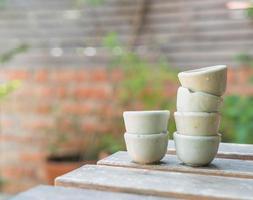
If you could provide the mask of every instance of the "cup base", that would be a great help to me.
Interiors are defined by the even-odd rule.
[[[126,143],[127,151],[133,162],[140,164],[150,164],[159,163],[159,162],[165,155],[167,151],[168,139],[168,133],[164,133],[148,135],[145,135],[125,133],[124,137]]]
[[[176,131],[174,134],[174,138],[176,150],[177,158],[181,161],[186,165],[192,166],[193,167],[197,167],[209,165],[213,160],[215,157],[217,153],[220,141],[220,135],[212,136],[193,136],[178,134]]]

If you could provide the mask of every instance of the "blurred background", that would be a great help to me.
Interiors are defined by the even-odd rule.
[[[244,143],[253,143],[253,4],[249,1],[209,0],[169,0],[52,0],[0,0],[0,160],[0,191],[4,194],[14,194],[38,184],[53,183],[53,178],[85,163],[93,163],[109,154],[125,148],[123,138],[124,129],[122,115],[123,110],[164,109],[175,110],[176,91],[179,85],[177,73],[183,70],[226,63],[229,67],[228,76],[228,85],[222,112],[222,124],[223,142]],[[171,133],[175,130],[174,120],[171,116],[169,129]]]

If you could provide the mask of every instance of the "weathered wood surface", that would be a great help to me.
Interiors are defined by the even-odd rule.
[[[103,165],[134,168],[143,169],[157,170],[161,171],[191,173],[197,174],[214,175],[221,176],[236,177],[253,179],[253,161],[245,161],[239,160],[223,159],[217,158],[213,161],[211,165],[203,167],[191,167],[184,165],[179,161],[175,155],[166,155],[159,164],[147,165],[142,165],[134,163],[128,155],[128,153],[124,151],[121,151],[99,161],[98,161],[97,165]]]
[[[253,160],[253,145],[245,144],[224,143],[220,143],[220,144],[217,156],[219,158],[237,159],[244,160]],[[174,141],[172,140],[169,141],[168,149],[167,153],[170,154],[176,154]]]
[[[19,194],[11,199],[12,200],[164,200],[166,199],[161,197],[147,196],[133,194],[121,193],[122,194],[117,193],[101,191],[73,188],[60,187],[46,186],[38,186],[29,190]]]
[[[168,172],[152,170],[127,168],[119,167],[87,165],[57,178],[55,182],[56,186],[63,186],[104,190],[114,192],[125,192],[148,195],[152,195],[164,197],[172,197],[190,199],[236,199],[253,199],[253,179],[248,179],[227,177],[199,175],[200,174],[193,174],[174,172]]]
[[[135,12],[138,4],[141,0],[134,1],[128,0],[108,0],[97,6],[90,6],[86,4],[77,5],[76,1],[68,0],[36,0],[32,1],[20,0],[18,1],[4,1],[0,14],[0,52],[24,42],[35,48],[47,47],[47,53],[42,53],[41,57],[48,61],[48,63],[35,62],[29,62],[36,59],[33,54],[27,53],[27,57],[22,58],[16,62],[6,64],[7,66],[20,65],[37,67],[39,65],[44,67],[46,64],[54,66],[83,66],[85,62],[80,60],[80,56],[75,48],[91,46],[98,46],[102,44],[102,39],[107,32],[118,32],[120,40],[124,45],[131,39]],[[212,0],[198,1],[194,0],[182,1],[150,0],[146,5],[148,11],[144,21],[140,36],[137,39],[137,49],[141,44],[146,47],[146,52],[153,53],[153,49],[154,43],[169,60],[169,63],[175,66],[184,67],[197,67],[219,63],[225,63],[229,65],[237,65],[234,59],[236,55],[242,52],[253,54],[252,49],[253,36],[252,19],[248,18],[242,9],[239,19],[237,10],[232,11],[226,8],[226,4],[231,0]],[[71,47],[75,53],[72,59],[68,53],[63,50],[64,56],[59,57],[57,63],[48,53],[54,47],[67,48]],[[107,65],[99,55],[95,64]],[[86,65],[92,65],[92,62]],[[144,56],[148,57],[148,53]]]

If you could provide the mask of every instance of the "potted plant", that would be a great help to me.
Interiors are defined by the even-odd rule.
[[[67,148],[68,144],[67,139],[63,142],[58,143],[58,149],[54,149],[49,155],[46,160],[46,164],[45,168],[47,177],[47,181],[49,184],[53,184],[56,177],[66,173],[73,170],[86,164],[95,164],[99,158],[101,159],[119,150],[123,150],[123,143],[121,142],[112,135],[108,134],[101,137],[101,133],[94,133],[86,137],[85,135],[83,139],[83,149],[81,145],[76,150],[71,153],[64,150],[70,150]]]
[[[123,137],[122,138],[120,134],[120,138],[118,135],[118,137],[111,133],[110,134],[106,134],[102,137],[101,138],[99,154],[98,158],[99,160],[104,158],[120,150],[124,150],[125,148]],[[123,134],[121,135],[123,136]]]
[[[151,49],[155,52],[159,52],[158,55],[153,54],[155,58],[149,60],[143,57],[136,52],[122,45],[118,37],[117,33],[108,33],[103,40],[103,46],[108,49],[112,56],[109,70],[120,70],[123,75],[123,79],[115,83],[114,91],[117,98],[117,103],[120,108],[124,107],[124,110],[148,110],[161,109],[174,111],[176,99],[173,91],[176,93],[177,85],[177,70],[171,67],[164,56],[159,51],[159,49]],[[170,133],[175,132],[175,123],[170,123],[171,125],[169,128]],[[119,115],[120,119],[122,120],[122,115]],[[123,126],[121,125],[121,131]]]
[[[54,117],[54,126],[46,130],[46,135],[48,139],[47,144],[47,153],[45,165],[45,171],[48,183],[53,184],[56,177],[66,173],[81,166],[85,164],[92,164],[96,163],[97,158],[100,151],[100,138],[99,133],[95,133],[89,134],[85,133],[81,128],[81,121],[80,117],[76,116],[72,116],[67,119],[62,114]]]

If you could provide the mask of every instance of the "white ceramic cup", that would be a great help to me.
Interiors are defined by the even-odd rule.
[[[227,74],[227,66],[225,65],[216,65],[218,66],[207,67],[199,69],[192,70],[181,72],[178,74],[179,80],[182,86],[190,89],[193,91],[199,91],[204,92],[218,96],[222,96],[225,92],[226,88]]]
[[[218,112],[220,108],[223,103],[223,101],[222,97],[220,97],[206,93],[202,92],[194,92],[188,89],[189,88],[179,87],[177,93],[177,111],[186,112]]]
[[[123,114],[126,131],[126,132],[130,133],[139,134],[158,134],[162,132],[166,133],[167,131],[168,122],[170,114],[171,113],[167,110],[159,110],[155,111],[125,111]]]
[[[215,157],[217,153],[219,145],[221,139],[221,135],[211,136],[191,136],[179,134],[176,131],[173,136],[175,144],[177,157],[184,163],[191,166],[202,166],[210,164]]]
[[[137,163],[144,164],[154,163],[160,161],[165,155],[167,151],[168,137],[168,132],[166,133],[155,134],[149,135],[140,135],[128,133],[125,133],[124,136],[128,153],[132,160]]]
[[[195,112],[194,112],[175,112],[174,115],[176,124],[177,132],[180,134],[195,136],[208,136],[217,135],[219,129],[220,121],[220,114],[218,113]]]

